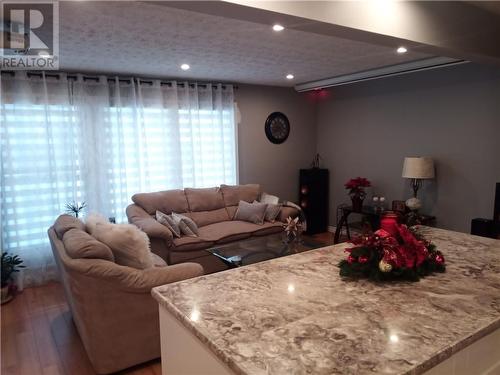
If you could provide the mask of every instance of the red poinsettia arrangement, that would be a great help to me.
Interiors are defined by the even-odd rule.
[[[348,190],[350,195],[364,195],[365,191],[364,192],[364,188],[372,186],[369,180],[365,178],[361,177],[357,177],[357,178],[350,179],[350,180],[346,182],[344,186]]]
[[[367,278],[378,281],[397,279],[416,281],[420,278],[436,272],[445,272],[445,260],[443,254],[436,249],[435,245],[421,236],[415,228],[410,229],[403,225],[396,225],[397,230],[393,236],[382,228],[369,236],[362,236],[352,241],[354,246],[345,250],[350,255],[339,263],[340,275],[344,277],[361,278]]]

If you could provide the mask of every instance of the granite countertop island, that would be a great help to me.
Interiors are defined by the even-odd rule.
[[[341,244],[167,285],[153,289],[153,295],[158,302],[235,374],[421,374],[481,338],[500,329],[500,241],[432,228],[422,227],[421,232],[443,252],[447,263],[446,273],[432,275],[415,282],[390,282],[379,284],[366,280],[348,281],[340,279],[337,263],[346,256],[343,250],[348,244]]]

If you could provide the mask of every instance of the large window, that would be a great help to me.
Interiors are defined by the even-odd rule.
[[[126,221],[125,209],[134,193],[188,187],[203,187],[237,183],[236,129],[231,86],[214,85],[202,86],[172,83],[164,86],[158,81],[144,85],[138,80],[126,82],[101,78],[87,82],[81,76],[75,81],[62,76],[58,78],[17,76],[2,80],[1,125],[0,129],[1,145],[1,245],[3,250],[20,254],[29,266],[27,283],[40,282],[54,277],[54,265],[46,232],[57,216],[63,212],[65,204],[74,201],[87,201],[88,210],[115,217],[119,223]]]

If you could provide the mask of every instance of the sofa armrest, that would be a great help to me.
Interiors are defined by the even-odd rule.
[[[98,259],[90,261],[87,259],[73,259],[70,265],[66,265],[67,269],[73,271],[74,278],[78,275],[87,277],[87,281],[92,280],[102,290],[106,284],[112,290],[120,290],[127,293],[150,293],[151,289],[155,287],[203,275],[205,271],[200,264],[188,262],[169,266],[157,267],[140,270],[115,264],[111,262]]]
[[[173,235],[171,231],[165,226],[161,224],[150,216],[147,212],[140,207],[134,204],[132,204],[127,207],[126,212],[129,222],[130,223],[135,225],[143,231],[150,237],[162,238],[166,241],[168,246],[171,246],[173,242]]]
[[[156,267],[137,272],[137,277],[131,278],[126,281],[128,281],[124,286],[134,292],[142,293],[145,292],[150,292],[152,288],[159,286],[176,282],[204,275],[204,269],[200,264],[187,262],[185,263],[162,267]]]
[[[299,210],[296,210],[298,209],[291,207],[285,206],[281,208],[278,218],[278,220],[284,223],[285,223],[287,218],[290,217],[294,218],[298,216],[299,216]]]

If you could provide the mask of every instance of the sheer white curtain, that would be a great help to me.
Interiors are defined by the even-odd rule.
[[[203,187],[237,183],[236,126],[234,118],[233,91],[231,85],[201,85],[171,82],[109,79],[103,76],[90,79],[79,75],[73,80],[62,74],[57,77],[29,77],[21,71],[12,77],[2,77],[1,123],[0,130],[1,142],[0,221],[2,250],[20,254],[27,266],[25,284],[39,284],[57,277],[47,237],[46,230],[63,210],[65,203],[87,201],[88,211],[99,212],[120,222],[126,221],[125,210],[133,193],[187,187]]]

